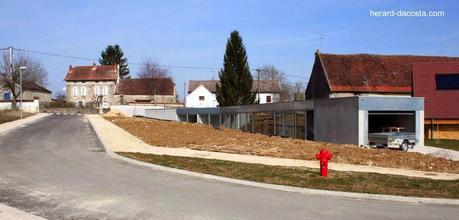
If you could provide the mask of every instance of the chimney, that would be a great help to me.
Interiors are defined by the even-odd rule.
[[[72,65],[69,65],[69,69],[72,69]]]

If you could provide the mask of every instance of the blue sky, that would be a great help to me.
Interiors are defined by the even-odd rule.
[[[169,1],[13,1],[0,0],[0,48],[11,46],[31,50],[83,57],[98,58],[101,51],[109,44],[120,44],[130,62],[139,63],[146,57],[150,57],[160,64],[168,65],[208,67],[221,67],[226,42],[231,30],[238,30],[242,35],[247,51],[251,68],[256,68],[267,64],[274,65],[288,74],[305,77],[309,76],[314,59],[314,51],[320,47],[319,33],[326,34],[320,50],[327,53],[342,53],[413,54],[459,56],[459,3],[455,1],[391,1],[366,0],[338,1],[275,1],[259,0],[231,1],[227,0],[201,1],[195,0]],[[63,80],[69,65],[91,65],[92,61],[62,58],[33,54],[29,54],[40,60],[49,72],[48,87],[55,92],[61,91],[64,85]],[[176,83],[179,96],[183,98],[183,84],[191,79],[205,79],[218,78],[218,70],[204,70],[169,68]],[[440,10],[445,12],[445,17],[369,17],[370,10]],[[138,66],[130,65],[131,74],[135,75],[138,71]],[[289,77],[290,81],[303,80],[299,78]]]

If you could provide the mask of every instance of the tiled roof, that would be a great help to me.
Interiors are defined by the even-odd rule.
[[[138,78],[136,79],[124,79],[120,80],[119,84],[117,87],[116,95],[152,95],[153,91],[153,88],[156,88],[156,95],[174,95],[174,84],[171,78],[158,78],[154,79],[142,78]]]
[[[23,86],[24,91],[33,91],[47,93],[52,93],[52,92],[44,87],[39,85],[32,81],[24,81]]]
[[[214,93],[216,92],[216,84],[219,83],[219,80],[190,80],[189,83],[188,93],[189,93],[193,92],[196,88],[202,85],[211,92]],[[265,93],[279,93],[281,89],[279,81],[275,80],[260,80],[260,92]],[[258,87],[258,84],[256,80],[254,80],[252,86],[252,92],[256,92]]]
[[[412,81],[412,64],[424,62],[451,61],[459,61],[459,57],[425,56],[399,55],[383,55],[361,54],[346,55],[336,54],[328,54],[317,52],[323,67],[331,92],[382,92],[405,93],[411,93]]]
[[[64,80],[67,81],[84,81],[105,80],[117,80],[119,73],[118,75],[118,70],[117,65],[106,65],[100,66],[93,65],[89,66],[76,66],[74,67],[70,66],[67,74]]]

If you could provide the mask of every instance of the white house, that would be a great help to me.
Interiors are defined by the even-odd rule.
[[[199,108],[210,107],[217,107],[219,106],[218,102],[216,98],[216,86],[219,81],[217,80],[190,80],[189,83],[188,94],[185,103],[185,107]],[[279,102],[280,98],[280,82],[276,80],[260,80],[260,83],[254,80],[252,87],[252,92],[257,92],[259,85],[260,95],[260,104]],[[256,100],[258,100],[258,94]]]

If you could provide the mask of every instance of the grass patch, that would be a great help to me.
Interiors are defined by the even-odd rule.
[[[14,110],[1,110],[0,113],[0,124],[12,121],[19,119],[20,119],[20,111]],[[34,114],[32,114],[27,112],[23,112],[23,118],[28,117],[32,115]]]
[[[426,139],[425,141],[425,145],[435,147],[459,151],[459,140],[443,139]]]
[[[134,159],[146,162],[174,168],[215,175],[245,180],[282,185],[319,189],[352,192],[409,196],[425,197],[448,198],[459,198],[459,180],[450,181],[446,180],[434,180],[422,178],[414,178],[391,175],[386,175],[370,173],[331,171],[328,178],[320,177],[318,169],[301,168],[261,165],[210,159],[182,157],[136,153],[119,152],[118,154]]]

